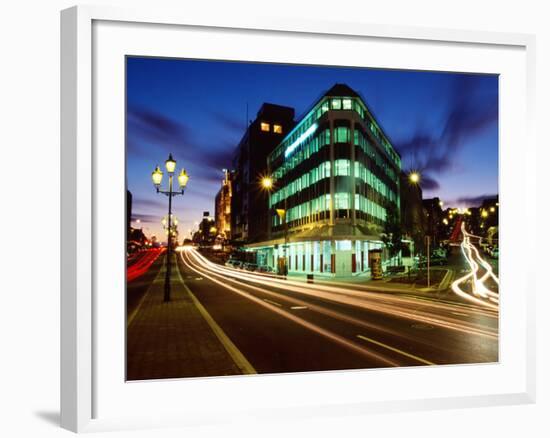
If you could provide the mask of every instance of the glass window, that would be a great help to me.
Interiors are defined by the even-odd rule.
[[[342,159],[339,159],[335,160],[335,175],[339,175],[348,176],[350,175],[350,160]]]
[[[325,129],[320,133],[319,138],[320,146],[322,146],[330,144],[330,131],[329,129]]]
[[[335,142],[338,143],[345,143],[349,142],[350,138],[350,129],[346,127],[338,127],[336,128],[335,129]]]
[[[265,122],[261,122],[261,130],[265,132],[269,132],[270,130],[270,124]]]
[[[283,132],[282,126],[277,124],[274,124],[273,127],[273,132],[278,134],[282,134]],[[262,129],[263,131],[263,126]]]
[[[341,99],[331,99],[331,108],[334,110],[339,110],[341,109],[342,103]]]
[[[352,100],[350,99],[343,99],[342,102],[342,106],[344,110],[351,110],[352,108]]]
[[[349,204],[350,194],[346,192],[342,192],[338,193],[335,193],[335,209],[348,209],[350,208]]]
[[[350,251],[352,248],[352,241],[350,240],[338,240],[335,242],[336,250],[345,251]]]

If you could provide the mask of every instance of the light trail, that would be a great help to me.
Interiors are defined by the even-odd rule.
[[[415,337],[409,336],[405,333],[396,331],[383,326],[362,320],[353,317],[321,306],[279,293],[248,284],[243,284],[241,280],[237,280],[232,278],[228,278],[226,274],[221,274],[214,271],[209,271],[211,275],[221,279],[225,282],[232,283],[260,293],[289,303],[292,310],[299,310],[307,309],[341,321],[389,335],[400,337],[409,341],[419,341]],[[185,259],[182,255],[182,259],[187,266],[191,265],[199,271],[203,272],[205,268],[198,265],[190,259]],[[279,306],[281,304],[265,299],[266,302]]]
[[[329,301],[387,314],[394,317],[407,319],[412,321],[425,323],[470,334],[493,338],[498,336],[495,331],[479,324],[466,322],[453,316],[436,315],[430,312],[434,310],[443,310],[450,313],[458,307],[453,305],[436,303],[375,293],[371,293],[321,285],[313,285],[270,277],[263,275],[257,275],[219,266],[209,261],[192,248],[186,254],[194,260],[195,268],[199,267],[220,276],[225,280],[231,278],[237,281],[244,281],[293,292]],[[494,313],[489,312],[490,317],[494,317]],[[473,315],[480,313],[472,310]],[[460,307],[461,311],[466,311],[464,307]],[[389,306],[383,302],[390,302]],[[280,297],[280,293],[275,295]]]
[[[321,290],[339,294],[350,295],[362,299],[368,299],[377,301],[382,303],[386,301],[390,304],[397,305],[401,304],[418,306],[419,302],[418,297],[408,298],[374,292],[370,289],[358,284],[353,284],[340,282],[318,281],[317,279],[314,285],[298,281],[288,279],[283,276],[278,276],[255,273],[245,271],[221,266],[212,262],[190,247],[188,249],[191,253],[199,262],[204,267],[211,270],[243,280],[248,280],[257,283],[259,279],[264,280],[263,284],[274,286],[278,284],[284,289],[288,289],[289,285],[316,292]],[[463,307],[463,304],[428,300],[423,300],[422,305],[430,310],[435,309],[445,311],[450,311],[457,306]],[[476,307],[468,307],[468,310],[474,314],[480,315],[492,318],[496,318],[496,314],[492,311],[482,308]],[[378,291],[387,291],[382,288]],[[404,291],[399,290],[400,294]],[[349,289],[352,285],[353,289]]]
[[[217,284],[251,301],[296,323],[316,333],[337,343],[346,348],[362,355],[370,359],[374,359],[386,365],[396,367],[402,365],[382,355],[367,349],[339,335],[334,333],[295,315],[281,308],[267,303],[261,299],[240,289],[230,285],[223,281],[219,280],[205,272],[198,269],[186,260],[182,252],[181,257],[188,268],[202,275]]]
[[[481,237],[468,233],[465,228],[465,223],[462,221],[461,228],[463,236],[463,240],[461,244],[461,250],[470,268],[470,272],[454,281],[451,287],[454,293],[463,298],[469,301],[491,309],[498,310],[499,294],[488,289],[486,282],[491,279],[499,286],[499,278],[494,274],[492,266],[485,260],[481,256],[476,246],[471,243],[470,238],[476,238],[481,239]],[[460,286],[464,284],[468,284],[469,281],[471,288],[471,294]],[[478,272],[480,269],[480,264],[485,270],[485,274],[478,278]]]

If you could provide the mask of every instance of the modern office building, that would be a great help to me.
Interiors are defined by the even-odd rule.
[[[294,126],[294,109],[268,103],[264,103],[258,112],[255,120],[251,121],[236,150],[233,161],[233,169],[231,207],[231,239],[236,246],[267,239],[267,227],[268,196],[261,188],[261,178],[267,174],[267,163],[266,158]]]
[[[282,260],[289,272],[318,273],[343,276],[369,272],[369,251],[383,249],[381,235],[384,231],[388,206],[394,203],[393,214],[400,214],[400,183],[401,161],[400,157],[361,96],[347,85],[337,83],[320,98],[268,156],[268,170],[274,181],[270,196],[270,218],[267,241],[247,246],[249,250],[257,252],[258,263],[280,268]]]
[[[223,169],[224,175],[221,187],[215,198],[215,224],[218,236],[225,240],[231,239],[231,208],[232,186],[232,173],[226,169]]]

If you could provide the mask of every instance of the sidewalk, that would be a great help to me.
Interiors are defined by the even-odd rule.
[[[127,322],[127,380],[134,380],[231,375],[255,372],[254,370],[217,325],[183,282],[174,255],[171,282],[171,301],[167,303],[163,301],[165,269],[165,261],[157,276],[133,313],[129,315]]]

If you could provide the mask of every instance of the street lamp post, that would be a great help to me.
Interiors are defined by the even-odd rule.
[[[276,209],[277,215],[283,220],[284,234],[283,256],[284,258],[284,270],[283,275],[287,276],[288,269],[287,256],[288,236],[287,213],[287,204],[286,187],[285,185],[284,208],[282,209]],[[262,178],[261,183],[263,188],[269,192],[273,189],[275,183],[273,177],[267,176]],[[268,226],[270,230],[270,225],[269,221],[271,217],[269,212],[268,216]],[[279,266],[278,260],[276,265]],[[271,210],[268,208],[270,212]]]
[[[171,274],[172,237],[172,198],[178,195],[183,195],[189,178],[184,168],[178,176],[178,182],[180,187],[180,191],[173,191],[173,178],[176,168],[176,162],[170,153],[169,156],[165,163],[166,170],[169,176],[168,190],[163,190],[160,188],[163,176],[163,172],[158,165],[152,173],[152,179],[157,192],[168,196],[168,207],[167,226],[168,230],[167,247],[167,256],[166,271],[164,289],[164,302],[170,302],[171,288],[170,282]]]

